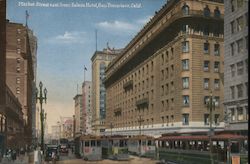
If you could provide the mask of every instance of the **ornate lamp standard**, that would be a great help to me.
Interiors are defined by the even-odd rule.
[[[36,100],[39,100],[40,106],[40,112],[41,128],[41,150],[44,151],[44,119],[46,119],[46,114],[44,112],[43,107],[42,109],[43,99],[46,104],[47,96],[47,91],[46,87],[43,91],[43,85],[41,81],[40,80],[39,87],[39,97],[38,94],[38,90],[36,87]]]
[[[210,127],[209,136],[209,146],[210,154],[211,164],[215,164],[214,163],[212,152],[212,134],[213,136],[212,132],[213,134],[212,123],[212,115],[213,117],[212,111],[215,110],[215,106],[218,105],[217,102],[213,99],[212,90],[210,93],[209,100],[207,102],[207,107],[209,111],[209,123]]]

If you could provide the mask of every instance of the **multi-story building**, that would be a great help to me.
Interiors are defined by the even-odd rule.
[[[104,86],[103,81],[105,77],[105,70],[108,64],[119,54],[121,50],[111,49],[107,46],[107,48],[102,51],[96,51],[92,57],[91,59],[92,63],[92,128],[93,132],[97,135],[101,134],[99,133],[105,131],[105,127],[104,122],[106,115],[106,91]]]
[[[30,41],[28,33],[29,30],[28,27],[21,24],[7,21],[6,24],[6,35],[7,39],[6,50],[6,82],[8,86],[13,93],[18,99],[22,106],[22,110],[25,123],[25,137],[27,144],[31,144],[32,140],[32,105],[34,97],[33,94],[33,88],[34,77],[33,64]]]
[[[52,134],[52,139],[54,140],[58,140],[59,141],[61,137],[61,126],[59,121],[57,124],[58,125],[55,125],[51,126]]]
[[[92,104],[91,106],[92,99],[91,101],[92,91],[92,86],[91,88],[92,84],[91,81],[84,81],[82,85],[82,94],[83,102],[82,100],[83,109],[82,107],[83,113],[83,118],[81,124],[85,134],[90,134],[92,132],[91,129],[92,128],[91,125],[91,121],[92,117],[91,112],[91,108]]]
[[[75,104],[74,109],[75,107],[75,134],[82,134],[82,130],[83,130],[81,126],[82,126],[83,114],[83,103],[82,94],[77,94],[74,98]]]
[[[133,39],[125,48],[119,56],[112,61],[106,70],[106,77],[105,84],[107,93],[106,124],[108,128],[105,132],[110,133],[111,129],[114,134],[124,134],[129,135],[142,133],[143,134],[157,136],[163,133],[181,132],[206,131],[210,130],[209,125],[209,111],[206,105],[211,93],[216,106],[212,114],[213,121],[212,125],[215,130],[223,130],[224,125],[223,118],[223,106],[222,102],[224,99],[223,77],[224,45],[223,43],[224,5],[222,0],[206,0],[202,1],[192,0],[169,0],[153,17]]]
[[[224,29],[225,41],[225,56],[224,67],[225,73],[224,79],[225,83],[224,87],[225,95],[224,106],[225,104],[226,121],[226,125],[225,129],[228,130],[247,135],[248,133],[248,1],[240,0],[232,0],[228,1],[225,1],[225,24]]]
[[[61,133],[60,137],[63,138],[69,139],[73,139],[73,118],[71,117],[60,117],[60,125]]]

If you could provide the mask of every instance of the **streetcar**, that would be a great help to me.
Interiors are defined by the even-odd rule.
[[[128,149],[129,153],[136,155],[137,155],[150,158],[154,158],[155,156],[155,149],[156,151],[155,141],[154,137],[145,135],[137,135],[129,138],[128,145]]]
[[[248,137],[240,135],[223,133],[219,133],[211,136],[204,134],[181,134],[163,135],[156,139],[158,143],[158,152],[160,160],[166,160],[178,163],[193,164],[198,164],[202,163],[205,164],[209,164],[213,162],[216,163],[225,162],[231,160],[231,155],[238,155],[241,159],[241,163],[244,163],[248,157],[242,153],[242,146]],[[213,145],[210,152],[210,142]]]
[[[116,135],[112,136],[103,136],[102,139],[102,154],[103,158],[106,158],[114,160],[129,160],[128,147],[127,145],[128,139],[126,136]]]

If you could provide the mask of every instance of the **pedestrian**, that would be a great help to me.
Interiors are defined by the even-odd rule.
[[[56,164],[56,154],[53,150],[52,155],[52,164]]]

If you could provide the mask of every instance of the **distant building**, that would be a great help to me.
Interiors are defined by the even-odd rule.
[[[209,131],[209,111],[206,106],[211,90],[213,95],[213,101],[217,104],[212,115],[213,121],[212,125],[216,131],[224,129],[223,112],[224,89],[223,85],[224,37],[223,29],[224,25],[224,5],[222,0],[208,0],[204,1],[190,0],[169,0],[152,18],[130,42],[124,49],[121,54],[110,63],[106,70],[106,74],[105,85],[107,94],[106,99],[106,124],[108,128],[105,132],[109,135],[112,129],[113,134],[117,134],[132,135],[140,133],[153,136],[158,136],[164,133],[170,133],[202,131]]]
[[[237,133],[247,135],[248,133],[248,119],[249,114],[248,101],[248,61],[249,63],[248,55],[249,57],[248,50],[248,1],[238,0],[225,0],[225,17],[224,34],[225,38],[224,42],[225,46],[225,55],[224,68],[225,72],[224,81],[225,100],[224,101],[226,117],[226,130],[233,131]]]
[[[74,98],[75,104],[75,108],[74,106],[75,110],[75,132],[76,136],[78,134],[82,134],[83,130],[82,125],[83,127],[83,121],[82,123],[83,117],[83,109],[82,102],[83,104],[82,100],[83,102],[82,98],[82,94],[77,94]]]
[[[100,132],[104,132],[105,130],[106,107],[106,92],[103,81],[104,81],[105,77],[105,70],[109,63],[119,54],[121,50],[111,49],[107,46],[107,48],[102,51],[96,51],[92,57],[91,59],[92,63],[92,113],[92,129],[95,134],[99,136]]]
[[[92,85],[91,81],[84,81],[82,85],[82,99],[83,97],[82,106],[82,114],[83,118],[80,124],[81,127],[80,128],[84,130],[82,131],[86,134],[88,134],[92,133],[92,129],[91,124],[92,116],[91,111],[92,103]]]
[[[71,117],[60,117],[60,121],[61,133],[60,137],[63,138],[69,139],[73,139],[73,118]]]
[[[58,142],[61,137],[61,126],[59,121],[57,125],[53,125],[51,126],[52,134],[51,139],[58,140]]]

